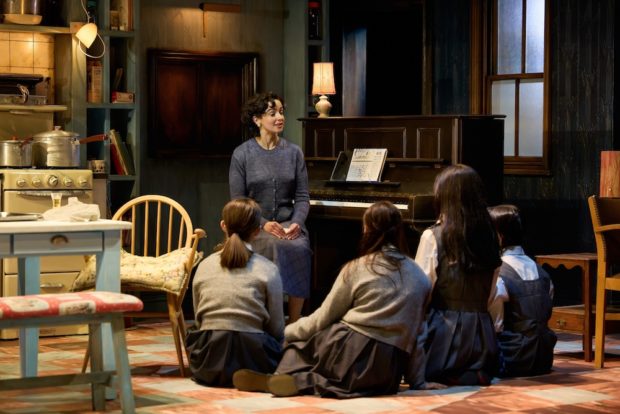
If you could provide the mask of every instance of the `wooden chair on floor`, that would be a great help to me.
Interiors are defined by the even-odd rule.
[[[613,273],[614,265],[617,272],[620,264],[620,198],[611,198],[590,196],[588,200],[595,238],[597,251],[597,276],[595,322],[595,353],[594,366],[601,369],[604,363],[605,325],[607,320],[620,320],[620,312],[610,312],[607,306],[607,291],[620,291],[620,273]]]
[[[122,233],[121,239],[123,243],[121,254],[121,290],[136,294],[143,291],[154,292],[163,292],[166,296],[167,312],[149,312],[129,313],[125,316],[141,318],[168,318],[170,322],[181,375],[186,377],[189,373],[184,362],[186,328],[182,308],[183,299],[187,290],[191,273],[195,263],[202,253],[197,253],[198,241],[206,235],[205,231],[199,228],[194,228],[188,213],[178,202],[168,197],[159,195],[143,195],[127,202],[115,213],[112,219],[132,222],[132,228]],[[90,258],[74,284],[74,290],[81,290],[89,288],[95,266],[94,258]],[[84,362],[86,367],[88,360],[88,354]]]

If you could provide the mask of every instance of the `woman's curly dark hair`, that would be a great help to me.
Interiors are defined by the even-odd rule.
[[[275,106],[275,101],[279,100],[284,107],[284,100],[278,95],[272,92],[264,92],[255,95],[247,100],[244,104],[241,111],[241,122],[247,129],[252,137],[259,136],[260,131],[253,119],[254,116],[259,117],[263,115],[268,108]]]

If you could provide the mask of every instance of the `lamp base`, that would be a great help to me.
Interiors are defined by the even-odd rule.
[[[319,99],[315,105],[315,108],[319,114],[318,118],[329,117],[329,113],[332,107],[331,103],[329,101],[327,96],[322,94],[319,98]]]

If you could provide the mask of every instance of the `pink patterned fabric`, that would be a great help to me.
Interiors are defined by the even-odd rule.
[[[142,301],[134,296],[120,293],[101,291],[91,291],[89,292],[76,292],[56,294],[46,294],[4,297],[0,298],[0,319],[15,319],[39,317],[103,313],[133,311],[140,311],[143,307]]]

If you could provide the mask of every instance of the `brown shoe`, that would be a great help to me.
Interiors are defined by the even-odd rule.
[[[243,391],[260,392],[270,392],[268,385],[268,380],[271,376],[270,374],[266,374],[246,369],[240,369],[242,370],[235,371],[232,378],[233,385],[239,390]]]
[[[286,397],[300,394],[297,387],[293,376],[285,374],[276,374],[269,377],[267,381],[268,390],[274,395],[280,397]]]

